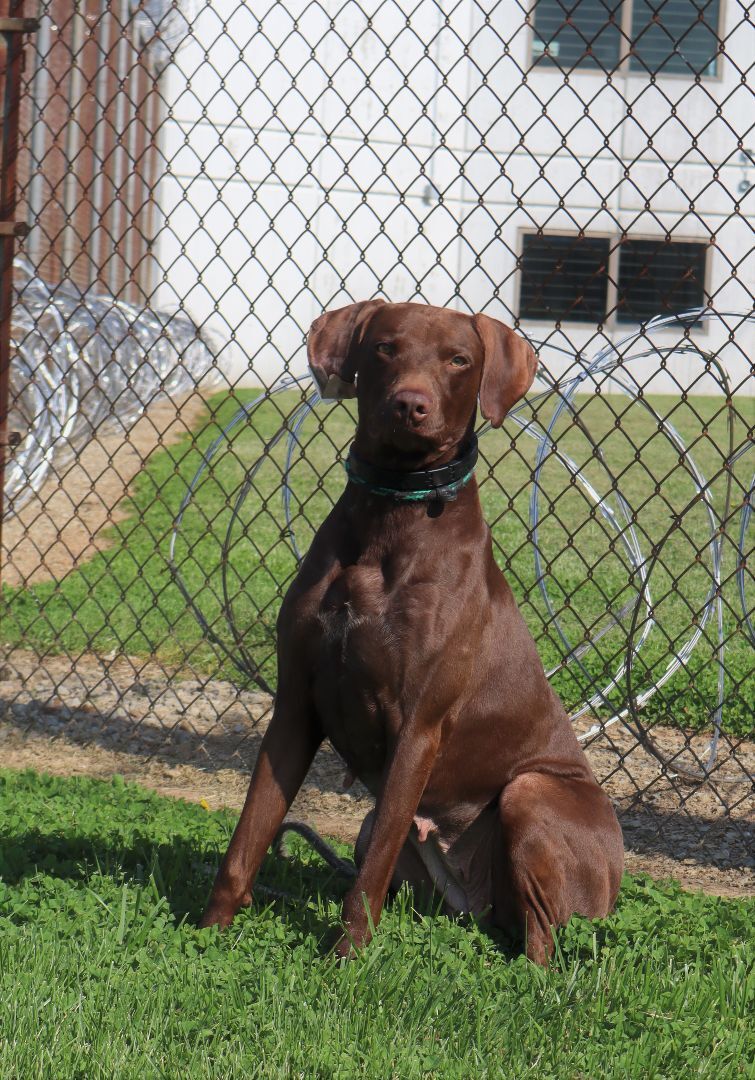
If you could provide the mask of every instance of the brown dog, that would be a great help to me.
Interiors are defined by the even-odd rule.
[[[355,850],[359,873],[343,904],[344,933],[336,948],[342,956],[367,943],[389,888],[404,881],[443,896],[446,910],[467,911],[525,936],[527,956],[543,964],[552,950],[552,927],[566,923],[573,913],[599,918],[612,910],[624,865],[621,831],[609,800],[595,780],[565,712],[545,676],[536,647],[493,555],[472,472],[477,395],[483,415],[496,427],[532,384],[537,362],[529,345],[498,321],[413,303],[386,304],[376,299],[327,313],[314,322],[307,341],[310,366],[324,396],[357,396],[359,420],[349,464],[350,482],[318,533],[282,606],[278,622],[278,689],[273,717],[263,740],[244,808],[214,885],[202,925],[228,925],[241,905],[250,903],[254,878],[322,740],[327,738],[376,797],[376,809],[365,821]]]

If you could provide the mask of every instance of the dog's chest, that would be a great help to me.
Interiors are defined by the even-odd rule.
[[[367,661],[374,648],[379,652],[387,636],[389,606],[382,573],[378,567],[349,566],[332,582],[323,597],[317,612],[317,626],[322,645],[332,661],[337,656],[343,663],[349,659]]]
[[[396,662],[396,629],[392,626],[391,603],[380,568],[354,566],[347,568],[331,583],[318,608],[313,629],[317,641],[315,651],[314,697],[326,734],[359,776],[365,780],[365,773],[381,769],[384,757],[387,731],[391,724],[392,706],[398,693],[398,666]]]

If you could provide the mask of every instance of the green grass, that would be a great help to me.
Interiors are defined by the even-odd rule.
[[[755,983],[754,900],[727,900],[684,893],[679,887],[626,876],[616,912],[602,923],[576,919],[558,935],[557,956],[547,972],[532,966],[505,941],[439,916],[413,915],[408,893],[387,908],[374,942],[355,961],[341,967],[327,954],[344,886],[301,844],[289,862],[268,857],[259,880],[292,896],[244,911],[226,934],[194,927],[232,825],[231,815],[160,797],[114,777],[112,783],[0,771],[0,1074],[5,1080],[126,1078],[387,1077],[633,1078],[755,1077]]]
[[[154,453],[136,481],[125,520],[111,530],[113,546],[61,580],[5,592],[0,641],[46,651],[116,650],[217,672],[218,660],[168,572],[167,549],[173,518],[204,451],[250,392],[212,398],[209,414],[192,436]],[[639,404],[618,397],[577,398],[581,417],[612,471],[603,470],[596,450],[577,426],[561,421],[555,430],[556,444],[576,461],[599,494],[617,508],[614,483],[637,513],[636,524],[644,559],[648,560],[656,626],[634,667],[633,686],[639,692],[662,676],[671,655],[683,646],[700,617],[711,582],[708,518],[676,448]],[[542,471],[542,523],[538,540],[551,595],[572,646],[577,646],[638,593],[639,577],[629,569],[618,538],[552,454]],[[268,452],[231,534],[228,582],[231,608],[246,649],[274,683],[274,626],[280,599],[297,568],[279,499],[285,442]],[[500,559],[537,641],[546,667],[555,666],[565,653],[537,585],[527,518],[535,444],[509,422],[502,431],[487,435],[481,444],[484,457],[477,470],[485,510]],[[178,555],[183,576],[207,620],[236,654],[224,620],[220,571],[222,547],[237,492],[253,462],[300,399],[293,392],[259,408],[252,425],[239,428],[187,512]],[[295,533],[302,551],[344,485],[344,475],[335,450],[349,444],[355,418],[349,406],[322,406],[300,432],[305,452],[296,457],[291,480]],[[677,427],[711,486],[714,513],[724,516],[726,487],[723,464],[730,451],[725,412],[720,400],[654,398],[651,403]],[[738,736],[752,733],[755,713],[755,669],[752,646],[739,626],[741,611],[734,578],[735,550],[729,539],[723,549],[726,686],[725,729]],[[714,615],[688,665],[655,696],[645,712],[648,722],[672,723],[689,729],[709,728],[717,684]],[[605,685],[624,657],[627,630],[613,626],[581,660],[553,678],[569,709],[581,702],[595,686]],[[727,536],[738,537],[742,501],[752,473],[751,455],[742,457],[733,470]],[[734,425],[733,446],[744,443],[755,419],[755,399],[744,399]],[[626,682],[608,696],[613,706],[626,700]],[[233,664],[223,659],[219,670],[233,676]]]

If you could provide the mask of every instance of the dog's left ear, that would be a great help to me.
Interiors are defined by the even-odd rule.
[[[523,338],[501,322],[483,314],[473,316],[473,324],[484,346],[484,363],[479,395],[481,414],[495,427],[499,427],[510,410],[526,393],[532,384],[537,368],[537,358],[533,349]]]

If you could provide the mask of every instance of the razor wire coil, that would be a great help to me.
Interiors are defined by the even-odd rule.
[[[722,519],[728,519],[731,500],[731,465],[752,447],[752,442],[734,450],[731,411],[732,390],[726,371],[717,360],[687,341],[673,350],[653,345],[653,335],[670,327],[689,327],[717,320],[755,321],[755,315],[699,309],[657,319],[597,352],[590,362],[577,361],[577,375],[558,381],[541,365],[539,377],[548,387],[529,396],[511,411],[508,418],[538,445],[529,508],[535,578],[551,622],[558,634],[565,652],[561,661],[545,673],[549,678],[572,665],[580,667],[587,682],[592,680],[581,660],[609,630],[621,625],[627,635],[624,656],[609,681],[596,689],[571,714],[571,722],[605,709],[610,712],[578,737],[589,744],[616,723],[623,723],[651,755],[681,779],[696,783],[706,781],[716,764],[725,697],[724,641],[719,517],[712,503],[709,483],[677,429],[654,409],[631,372],[631,363],[659,351],[667,362],[681,351],[702,361],[727,402],[728,451],[726,464],[727,486]],[[610,376],[622,394],[646,410],[679,453],[680,459],[695,488],[693,503],[702,503],[710,530],[706,543],[712,564],[712,579],[700,616],[684,642],[669,657],[664,671],[647,687],[634,689],[633,679],[637,660],[656,626],[650,583],[665,543],[674,532],[674,523],[652,553],[645,554],[637,526],[638,516],[624,496],[603,452],[592,439],[595,460],[609,476],[616,506],[598,492],[575,461],[555,444],[554,429],[564,412],[590,436],[574,407],[574,395],[598,376]],[[188,486],[174,523],[168,557],[173,577],[209,640],[223,649],[240,671],[267,692],[273,692],[246,646],[245,636],[235,620],[228,574],[234,530],[259,469],[277,444],[287,438],[280,490],[287,537],[298,565],[304,557],[297,540],[292,503],[291,475],[302,426],[321,400],[317,389],[309,389],[309,381],[287,374],[239,410],[206,451],[201,464]],[[547,455],[553,456],[575,481],[615,535],[625,556],[630,580],[638,580],[634,598],[615,613],[611,612],[586,640],[574,644],[565,629],[550,593],[539,540],[542,517],[542,471]],[[215,457],[243,421],[250,422],[256,410],[275,395],[297,387],[304,399],[265,444],[262,454],[249,467],[237,493],[221,547],[223,613],[232,648],[210,627],[182,577],[175,553],[183,519]],[[716,621],[717,700],[711,714],[712,732],[703,766],[697,771],[669,758],[657,746],[639,718],[643,707],[690,660],[711,619]],[[737,545],[737,582],[744,623],[755,645],[752,620],[745,592],[746,545],[752,510],[752,487],[742,507]],[[557,401],[550,420],[545,428],[525,413],[553,396]],[[625,680],[623,706],[616,708],[608,697]],[[718,782],[750,783],[750,779],[718,776]],[[477,431],[480,438],[492,429],[487,422]],[[633,348],[640,341],[645,348]]]
[[[15,261],[17,299],[12,312],[9,428],[21,437],[8,464],[5,485],[7,517],[15,515],[51,474],[60,472],[105,426],[127,432],[149,406],[160,398],[175,398],[195,388],[202,380],[211,385],[216,373],[212,339],[182,313],[167,313],[138,308],[98,291],[81,291],[72,283],[64,280],[53,288],[35,273],[29,260],[19,256]]]

